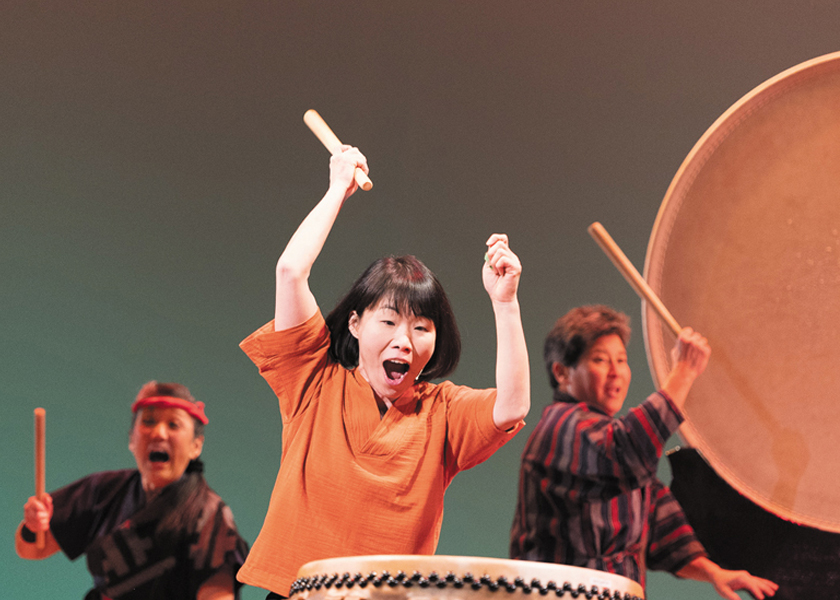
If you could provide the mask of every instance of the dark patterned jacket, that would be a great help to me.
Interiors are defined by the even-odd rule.
[[[557,391],[554,403],[546,408],[528,442],[522,457],[517,507],[511,533],[510,557],[520,559],[574,565],[623,575],[644,585],[646,569],[678,571],[692,560],[706,554],[673,495],[656,477],[657,464],[665,442],[683,420],[680,410],[662,392],[654,394],[622,418],[615,418]]]
[[[180,480],[164,488],[156,498],[147,504],[138,470],[125,470],[94,473],[52,493],[54,512],[50,525],[51,532],[65,554],[72,560],[85,553],[95,586],[85,598],[94,599],[105,597],[115,600],[192,600],[203,583],[222,568],[230,568],[233,577],[248,553],[247,544],[238,534],[230,509],[206,483],[199,469],[189,469]],[[199,478],[197,499],[202,505],[195,519],[174,531],[159,532],[158,524],[171,508],[173,499],[188,478]]]

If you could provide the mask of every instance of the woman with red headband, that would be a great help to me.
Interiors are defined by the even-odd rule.
[[[205,481],[200,456],[204,440],[203,429],[208,422],[202,402],[197,402],[184,385],[151,381],[142,387],[132,407],[133,414],[128,446],[136,461],[137,468],[92,474],[39,499],[30,496],[24,507],[24,519],[16,533],[16,549],[19,556],[28,559],[43,559],[61,550],[72,560],[85,553],[95,587],[85,596],[85,600],[182,599],[233,599],[238,597],[239,584],[235,582],[235,575],[247,555],[248,547],[237,531],[231,511]],[[35,542],[38,531],[45,532],[45,546],[39,549]]]

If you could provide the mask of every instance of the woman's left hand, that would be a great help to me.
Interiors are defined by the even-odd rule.
[[[488,248],[485,263],[482,270],[482,276],[485,289],[493,302],[510,302],[516,299],[517,290],[521,272],[521,264],[516,254],[510,248],[507,234],[492,234],[486,243]]]

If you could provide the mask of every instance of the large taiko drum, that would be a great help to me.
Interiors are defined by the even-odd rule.
[[[643,590],[637,582],[617,575],[584,568],[536,562],[478,557],[399,555],[383,555],[336,558],[311,562],[300,568],[297,579],[291,589],[291,600],[497,600],[500,593],[511,600],[546,596],[553,598],[592,598],[600,600],[644,600]]]
[[[710,339],[712,358],[706,373],[696,381],[685,407],[687,418],[679,433],[688,444],[699,449],[714,469],[734,488],[759,505],[788,520],[840,533],[840,227],[840,52],[800,64],[763,83],[732,106],[705,133],[682,164],[666,194],[655,223],[646,255],[645,279],[681,325],[694,327]],[[674,336],[648,305],[643,308],[645,342],[652,374],[658,385],[670,370]]]

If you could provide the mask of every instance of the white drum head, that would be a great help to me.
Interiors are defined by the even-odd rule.
[[[398,599],[431,600],[490,600],[501,596],[514,600],[528,598],[596,598],[600,600],[644,600],[644,591],[638,583],[625,577],[591,569],[549,563],[478,557],[407,555],[384,555],[335,558],[310,562],[300,568],[297,581],[293,584],[290,598],[297,600],[340,600],[355,599],[394,600]]]

